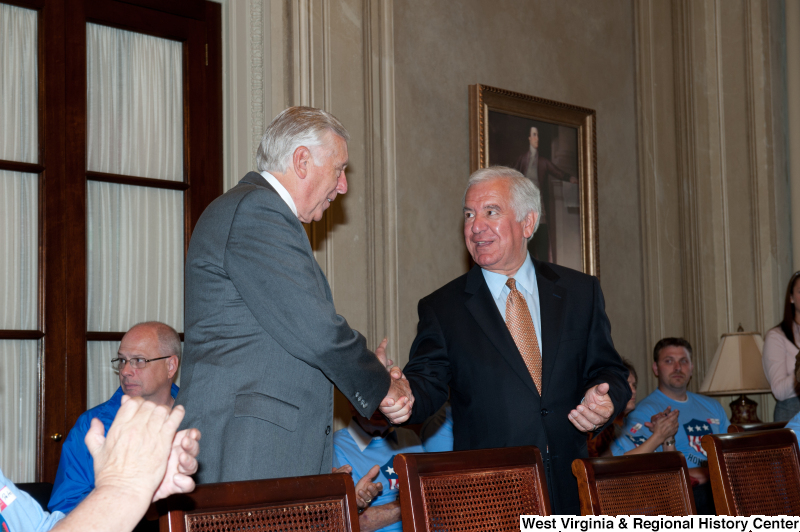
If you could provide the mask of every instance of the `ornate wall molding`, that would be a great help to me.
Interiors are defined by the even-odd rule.
[[[788,207],[781,167],[783,144],[778,122],[783,115],[780,106],[781,69],[775,32],[781,17],[771,11],[776,5],[761,0],[709,1],[672,0],[667,8],[663,2],[642,1],[635,5],[639,153],[647,339],[651,346],[662,336],[685,336],[694,346],[694,376],[690,389],[699,388],[722,333],[734,331],[740,322],[748,330],[766,331],[774,323],[776,311],[782,302],[783,278],[789,261],[779,251],[789,246],[789,233],[781,228],[788,223]],[[774,401],[768,393],[759,400],[761,419],[770,419]],[[646,354],[639,365],[650,366]],[[728,397],[719,399],[727,408]],[[672,272],[679,265],[680,276]]]
[[[264,11],[263,0],[249,0],[250,38],[249,42],[250,70],[250,128],[252,137],[251,144],[251,152],[255,154],[266,126],[265,119],[265,79],[264,74],[265,70],[264,59]]]

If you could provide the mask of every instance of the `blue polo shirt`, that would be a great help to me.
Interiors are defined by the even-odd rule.
[[[392,430],[385,438],[369,436],[353,419],[349,426],[334,433],[333,441],[334,451],[333,465],[337,468],[349,464],[352,468],[352,477],[355,484],[376,464],[380,466],[380,473],[374,482],[382,482],[383,488],[381,494],[372,502],[372,506],[379,506],[395,501],[399,494],[398,477],[393,467],[393,461],[396,454],[425,452],[419,439],[413,431],[400,428]],[[402,532],[402,522],[398,522],[381,529],[377,532]]]
[[[57,522],[64,518],[64,513],[58,512],[48,513],[27,493],[19,489],[8,479],[4,475],[0,468],[0,531],[7,532],[46,532],[53,528]]]
[[[69,433],[63,445],[59,464],[50,501],[48,507],[51,512],[59,511],[66,514],[76,507],[94,488],[94,477],[93,460],[84,442],[93,418],[97,418],[102,422],[107,433],[121,405],[121,399],[124,394],[120,386],[112,397],[107,401],[83,413],[78,419],[75,425]],[[176,398],[179,390],[178,386],[171,384],[171,397]]]

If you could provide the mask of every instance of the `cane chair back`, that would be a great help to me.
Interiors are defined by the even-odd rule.
[[[736,433],[766,430],[781,429],[786,426],[787,422],[783,421],[784,422],[755,423],[749,423],[733,424],[729,425],[727,432],[730,433]]]
[[[437,532],[461,530],[492,532],[506,530],[519,530],[521,515],[550,515],[551,508],[541,455],[537,447],[516,447],[512,448],[434,453],[398,454],[394,460],[394,468],[399,478],[403,532]]]
[[[707,435],[702,438],[701,444],[708,457],[709,473],[717,514],[722,515],[748,516],[753,515],[800,515],[800,452],[795,434],[789,429],[772,430],[727,434]]]
[[[161,532],[220,532],[234,530],[246,530],[254,532],[288,532],[312,530],[321,530],[333,532],[357,532],[359,528],[354,486],[351,476],[344,474],[323,475],[199,485],[192,493],[172,496],[155,504]]]
[[[573,460],[572,470],[577,479],[582,515],[654,515],[681,516],[697,514],[686,461],[683,455],[677,452],[661,452],[627,456]]]

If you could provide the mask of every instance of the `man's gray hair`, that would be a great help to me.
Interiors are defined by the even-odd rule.
[[[286,172],[295,151],[299,146],[304,146],[310,149],[322,145],[325,133],[330,132],[349,142],[349,134],[340,121],[330,114],[320,109],[309,107],[297,106],[285,109],[272,121],[263,134],[256,156],[256,166],[259,171],[276,172],[282,173]]]
[[[137,323],[131,329],[142,326],[154,329],[157,335],[161,356],[177,356],[180,360],[181,356],[181,342],[179,334],[175,329],[168,325],[161,322],[153,321]]]
[[[541,195],[539,190],[532,180],[512,168],[501,166],[492,166],[487,168],[480,169],[471,174],[469,178],[462,203],[465,204],[467,192],[471,186],[499,179],[509,180],[511,184],[510,190],[511,192],[510,203],[516,215],[516,220],[520,222],[531,212],[541,214]],[[537,216],[534,228],[534,235],[538,228],[541,216]]]

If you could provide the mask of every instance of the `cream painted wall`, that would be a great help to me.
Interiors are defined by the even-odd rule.
[[[416,332],[418,300],[466,271],[467,265],[462,232],[461,200],[469,170],[468,85],[479,83],[590,108],[597,111],[598,192],[600,248],[600,275],[615,344],[622,355],[636,360],[646,348],[644,340],[639,194],[637,169],[633,16],[631,2],[499,0],[464,0],[455,5],[449,2],[406,0],[394,0],[394,17],[398,211],[399,301],[401,358],[405,359]]]

